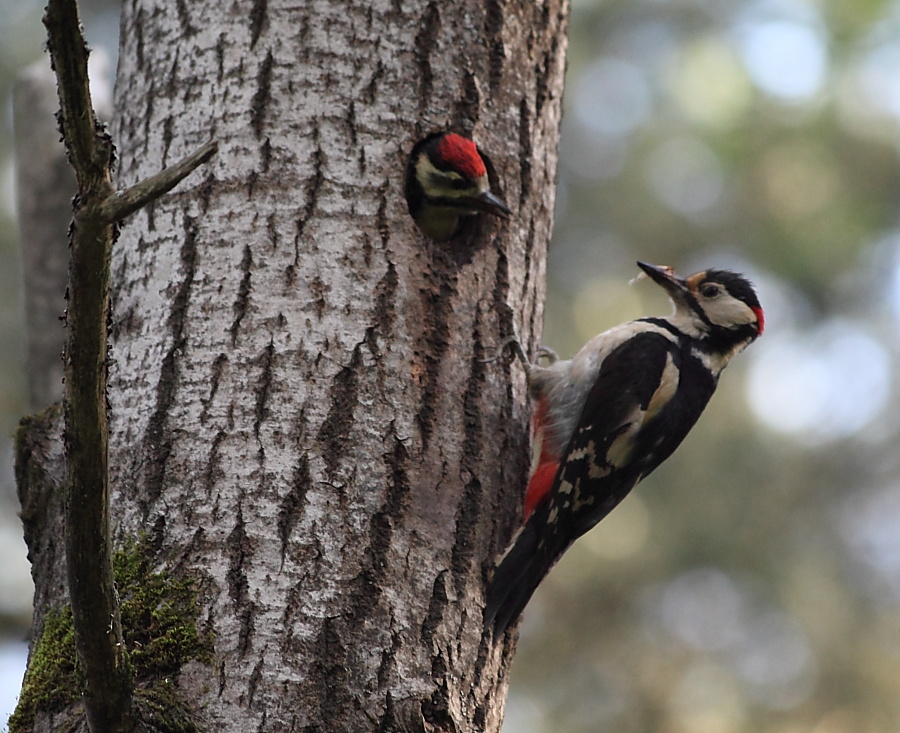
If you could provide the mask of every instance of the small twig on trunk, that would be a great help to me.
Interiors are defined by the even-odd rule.
[[[200,165],[208,161],[218,151],[218,142],[213,140],[208,142],[202,147],[173,166],[169,167],[123,191],[116,192],[107,198],[101,205],[98,214],[108,222],[117,222],[174,188],[178,183]]]
[[[106,401],[110,258],[116,222],[171,189],[192,170],[215,154],[216,142],[209,143],[177,165],[117,194],[110,180],[115,148],[108,134],[96,120],[89,93],[87,66],[88,50],[82,35],[76,0],[49,0],[45,17],[51,61],[57,76],[60,106],[59,123],[78,185],[71,242],[65,358],[65,424],[67,501],[66,544],[69,589],[78,657],[86,681],[85,702],[88,723],[93,733],[131,731],[135,726],[132,710],[133,676],[124,644],[114,584],[109,519],[108,436]]]

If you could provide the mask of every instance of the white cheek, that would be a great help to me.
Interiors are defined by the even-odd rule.
[[[720,326],[733,327],[756,322],[757,317],[751,308],[741,301],[731,297],[727,297],[708,302],[705,307],[706,315],[713,324]]]

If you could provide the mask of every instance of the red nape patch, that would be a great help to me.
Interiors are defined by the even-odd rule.
[[[470,179],[475,179],[486,175],[486,168],[473,141],[454,133],[448,133],[439,141],[436,152],[439,159],[464,176]]]
[[[762,335],[764,328],[765,324],[765,320],[763,311],[761,307],[755,307],[751,309],[753,310],[757,317],[758,335]]]

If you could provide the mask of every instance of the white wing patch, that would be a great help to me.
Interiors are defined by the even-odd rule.
[[[643,410],[637,405],[628,418],[622,425],[623,430],[610,444],[606,454],[606,460],[608,464],[617,469],[626,465],[630,458],[634,447],[634,436],[639,432],[645,418]]]
[[[668,404],[675,394],[679,386],[680,370],[676,367],[671,353],[667,352],[665,364],[661,376],[660,383],[649,402],[643,419],[646,421],[653,419],[658,412],[666,405]]]
[[[641,333],[656,333],[673,342],[677,339],[671,332],[656,325],[642,321],[634,321],[613,328],[594,337],[570,360],[559,360],[547,367],[530,365],[527,370],[528,383],[533,399],[546,398],[550,406],[547,418],[547,431],[541,438],[547,443],[550,454],[558,455],[563,452],[577,426],[581,411],[588,394],[599,374],[602,363],[617,347]]]
[[[665,364],[662,371],[659,385],[649,401],[646,411],[637,406],[624,424],[626,428],[611,444],[606,454],[607,463],[618,469],[625,465],[630,459],[634,444],[634,438],[642,428],[645,423],[652,419],[668,404],[675,394],[679,385],[680,371],[675,365],[672,354],[667,351]]]

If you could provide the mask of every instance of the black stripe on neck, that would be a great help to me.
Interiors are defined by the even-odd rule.
[[[639,319],[642,322],[648,323],[662,328],[668,331],[677,337],[681,338],[685,338],[688,336],[665,318],[651,317]]]

